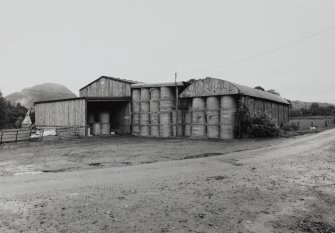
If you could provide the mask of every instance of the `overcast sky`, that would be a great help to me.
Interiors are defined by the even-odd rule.
[[[335,103],[335,28],[316,36],[273,53],[241,63],[217,69],[203,69],[224,65],[262,53],[295,41],[335,25],[335,0],[168,0],[53,0],[0,0],[0,88],[5,95],[38,84],[50,82],[63,84],[77,94],[80,88],[102,75],[112,76],[146,82],[161,82],[174,81],[174,72],[178,72],[179,81],[194,78],[214,77],[254,87],[260,85],[267,89],[275,89],[286,98],[294,100],[318,101]]]

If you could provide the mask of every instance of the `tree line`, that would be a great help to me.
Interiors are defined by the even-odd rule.
[[[19,103],[15,106],[14,106],[8,101],[4,98],[1,91],[0,92],[0,130],[2,129],[17,128],[21,128],[22,124],[28,109],[23,106]]]
[[[312,103],[309,109],[307,108],[303,108],[296,110],[291,110],[290,112],[290,116],[293,117],[301,117],[318,116],[334,116],[335,114],[335,106],[329,106],[323,107],[321,106],[317,103]]]

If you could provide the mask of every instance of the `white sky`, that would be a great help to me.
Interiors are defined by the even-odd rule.
[[[39,83],[51,82],[63,84],[77,94],[80,88],[102,75],[118,77],[146,82],[174,81],[174,71],[179,72],[179,80],[186,80],[193,78],[215,77],[253,87],[259,85],[267,89],[276,89],[284,98],[335,103],[335,29],[329,31],[277,52],[243,63],[224,68],[199,72],[189,72],[232,62],[264,52],[335,25],[335,0],[164,0],[53,0],[0,0],[0,88],[5,95]]]

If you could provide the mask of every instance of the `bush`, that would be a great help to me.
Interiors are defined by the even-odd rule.
[[[298,123],[292,122],[288,123],[285,123],[282,127],[283,130],[286,131],[295,131],[299,130],[300,126],[299,125],[299,121]]]
[[[245,111],[241,111],[241,115],[237,117],[239,121],[236,132],[237,133],[237,137],[242,138],[248,138],[269,137],[278,137],[280,132],[280,130],[275,121],[273,121],[269,115],[265,113],[260,113],[257,115],[253,115],[251,116],[249,112],[244,110]]]

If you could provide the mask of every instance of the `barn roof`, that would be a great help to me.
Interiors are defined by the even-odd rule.
[[[180,95],[181,98],[188,98],[204,96],[209,96],[232,95],[242,95],[262,99],[268,100],[284,104],[290,104],[287,100],[282,97],[263,91],[246,86],[219,79],[213,78],[207,78],[203,79],[196,80],[189,85]]]
[[[169,86],[171,87],[176,86],[180,87],[178,86],[184,86],[188,84],[185,82],[165,82],[163,83],[141,83],[133,84],[132,83],[131,88],[149,88],[156,87]]]
[[[87,87],[103,78],[117,81],[126,83],[131,84],[141,83],[136,81],[124,79],[112,77],[106,76],[102,76],[97,79],[88,84],[80,89],[81,90]]]

